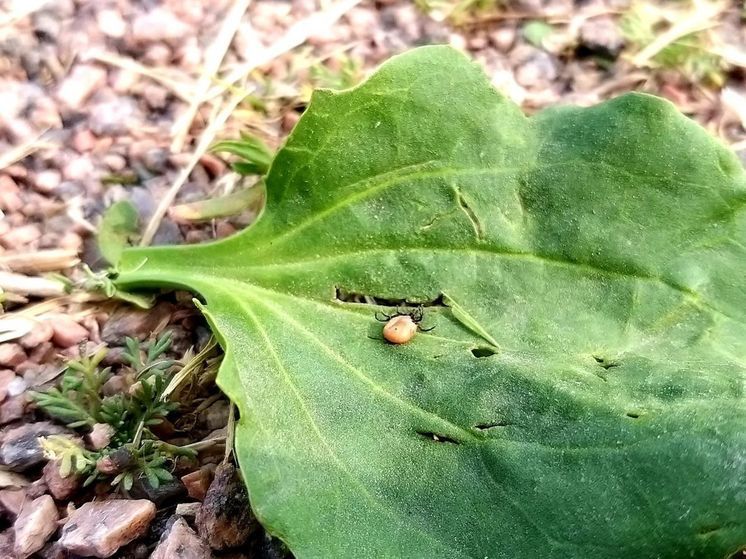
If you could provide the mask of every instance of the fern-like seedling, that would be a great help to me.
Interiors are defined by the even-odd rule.
[[[64,422],[72,429],[90,428],[98,424],[105,424],[111,427],[112,434],[106,448],[91,451],[75,440],[64,436],[49,436],[41,442],[47,457],[60,461],[60,472],[63,477],[73,474],[86,476],[84,486],[107,477],[113,486],[129,491],[137,479],[143,478],[154,488],[173,477],[169,468],[177,456],[195,456],[195,451],[187,447],[179,447],[162,442],[151,432],[151,427],[162,423],[170,413],[178,408],[178,404],[169,400],[164,394],[175,369],[175,362],[165,356],[172,344],[171,332],[167,332],[148,344],[144,345],[131,338],[126,338],[123,358],[132,370],[135,382],[127,392],[104,397],[101,393],[102,386],[111,376],[111,368],[99,366],[106,355],[106,348],[68,363],[59,386],[33,395],[39,407],[51,416]]]
[[[92,355],[68,362],[59,387],[53,388],[45,392],[32,393],[38,405],[50,415],[66,423],[71,428],[89,427],[101,422],[101,415],[102,399],[100,395],[100,391],[103,385],[110,376],[110,368],[99,369],[99,365],[106,355],[106,349],[101,349]]]

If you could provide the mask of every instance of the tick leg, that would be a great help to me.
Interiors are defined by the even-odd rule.
[[[427,332],[431,331],[435,329],[435,326],[428,328],[421,328],[420,326],[419,330],[422,332]]]
[[[391,316],[390,316],[385,313],[378,311],[376,311],[374,315],[375,319],[381,322],[388,322],[391,318]],[[383,317],[384,318],[379,318],[379,314]]]
[[[423,317],[423,310],[421,306],[418,306],[412,311],[411,316],[414,322],[418,322],[422,321]]]

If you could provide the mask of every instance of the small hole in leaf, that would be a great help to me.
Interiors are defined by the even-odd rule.
[[[480,358],[489,357],[496,354],[497,350],[491,347],[486,346],[482,346],[471,349],[471,353],[472,353],[474,357]]]
[[[496,421],[492,422],[482,423],[475,425],[475,428],[479,430],[487,430],[498,427],[502,427],[512,425],[512,423],[507,421]]]
[[[593,355],[593,357],[597,364],[606,370],[619,366],[619,363],[615,361],[605,359],[605,358]]]
[[[421,436],[426,439],[436,442],[441,443],[460,444],[460,442],[454,439],[444,435],[432,432],[424,431],[417,431],[417,434]]]
[[[412,298],[386,298],[375,295],[351,291],[339,286],[335,286],[335,299],[340,302],[392,307],[445,307],[443,295],[439,294],[436,298],[428,300],[420,300]]]
[[[640,416],[640,414],[636,412],[627,412],[625,415],[630,418],[634,419],[638,419]]]

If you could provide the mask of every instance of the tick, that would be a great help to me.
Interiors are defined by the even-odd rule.
[[[424,331],[431,331],[434,327],[426,329],[420,327],[420,324],[423,319],[423,312],[421,307],[418,307],[409,312],[402,312],[398,311],[394,314],[390,315],[383,313],[376,313],[375,318],[380,321],[385,323],[383,330],[383,336],[385,340],[392,344],[403,344],[409,342],[419,330]]]

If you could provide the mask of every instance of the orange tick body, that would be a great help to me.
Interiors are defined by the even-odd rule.
[[[388,343],[397,344],[403,344],[409,342],[417,332],[418,326],[411,316],[407,315],[398,315],[389,319],[383,327],[383,336]]]
[[[420,325],[423,319],[423,312],[421,307],[418,307],[413,310],[403,312],[398,310],[396,314],[390,315],[383,313],[376,313],[376,319],[381,322],[385,322],[383,329],[383,336],[386,341],[392,344],[404,344],[410,341],[414,337],[418,330],[425,331],[429,331],[434,328],[421,328]]]

